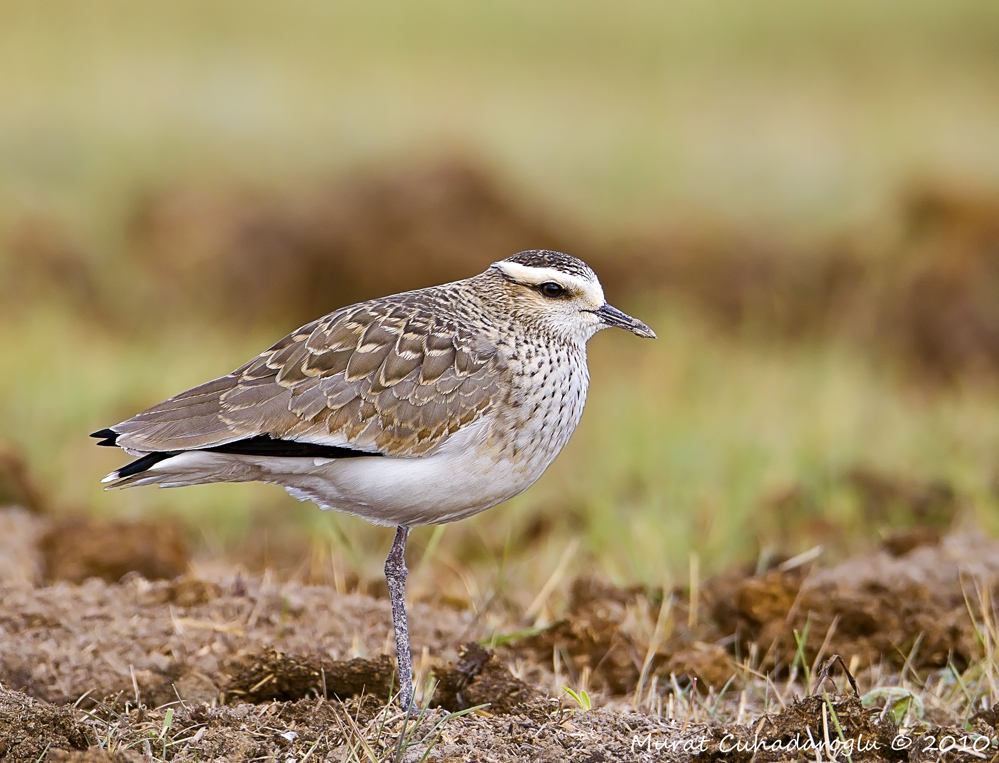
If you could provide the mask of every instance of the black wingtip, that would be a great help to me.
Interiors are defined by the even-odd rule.
[[[117,471],[117,476],[119,479],[141,473],[146,471],[156,464],[177,454],[177,452],[154,452],[146,455],[124,466]]]
[[[103,440],[96,445],[109,447],[116,446],[116,441],[120,434],[109,428],[107,428],[90,434],[90,437],[101,439]]]

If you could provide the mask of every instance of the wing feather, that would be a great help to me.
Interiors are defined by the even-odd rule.
[[[295,331],[234,372],[184,392],[112,428],[119,435],[117,443],[130,450],[149,452],[212,448],[246,439],[264,436],[400,456],[417,456],[432,453],[451,435],[480,417],[496,404],[506,367],[493,344],[444,317],[431,289],[346,307]]]

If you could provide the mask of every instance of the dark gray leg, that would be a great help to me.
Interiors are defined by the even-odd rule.
[[[397,529],[394,541],[386,560],[384,569],[390,598],[397,650],[397,661],[401,704],[404,709],[408,709],[413,699],[412,664],[406,612],[405,585],[408,573],[405,563],[405,547],[410,527],[401,524]]]

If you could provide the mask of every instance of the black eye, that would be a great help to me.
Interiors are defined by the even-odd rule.
[[[563,296],[567,290],[562,286],[555,282],[545,282],[538,286],[539,291],[547,298],[557,298]]]

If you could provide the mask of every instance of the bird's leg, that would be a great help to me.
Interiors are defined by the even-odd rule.
[[[412,663],[406,611],[405,586],[408,573],[405,563],[405,548],[410,526],[399,525],[391,548],[386,560],[384,569],[390,598],[397,651],[397,661],[401,703],[404,709],[408,709],[413,699]]]

